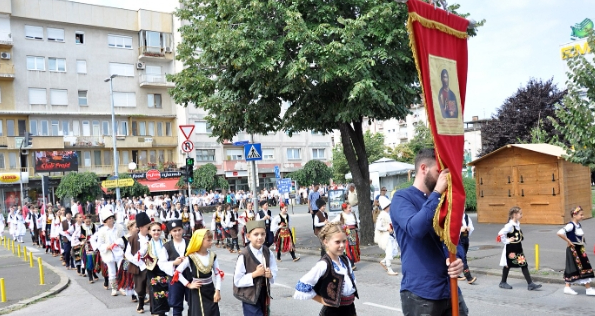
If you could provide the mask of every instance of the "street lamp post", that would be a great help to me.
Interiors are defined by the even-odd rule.
[[[113,79],[119,75],[113,73],[110,77],[105,79],[104,82],[108,82],[109,80],[110,85],[110,89],[111,111],[112,127],[113,149],[113,153],[114,175],[118,182],[118,168],[119,163],[117,151],[116,136],[116,132],[117,128],[115,118],[115,113],[113,93]],[[120,190],[119,185],[116,181],[117,186],[116,187],[116,200],[120,200],[121,196],[120,195]]]

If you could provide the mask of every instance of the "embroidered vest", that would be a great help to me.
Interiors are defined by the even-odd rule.
[[[317,216],[319,220],[320,224],[328,219],[328,213],[322,211],[318,211],[315,216]],[[322,229],[322,227],[315,227],[314,229],[314,233],[317,237],[318,235]]]
[[[332,260],[326,253],[321,260],[327,262],[327,268],[325,274],[321,277],[313,288],[317,295],[321,296],[325,303],[333,307],[340,307],[341,295],[344,279],[344,275],[337,273],[333,266]],[[350,278],[355,290],[355,296],[359,298],[355,283],[351,276],[351,270],[348,259],[343,255],[338,258],[347,268],[348,277]]]
[[[188,245],[187,241],[185,244],[184,253],[180,254],[177,251],[174,245],[174,243],[172,239],[164,244],[164,248],[166,249],[168,256],[168,261],[174,261],[176,258],[185,256],[185,253],[188,246]],[[186,280],[191,280],[191,272],[187,267],[182,273],[182,274]]]
[[[253,286],[249,287],[236,287],[234,281],[233,290],[233,295],[240,301],[253,305],[257,304],[259,298],[263,290],[263,286],[267,288],[265,294],[270,296],[267,279],[263,276],[253,279]],[[244,256],[244,264],[246,273],[250,273],[254,272],[259,264],[261,264],[254,255],[248,246],[241,250],[240,254]],[[269,261],[270,257],[270,252],[268,248],[263,245],[262,248],[263,255],[265,259],[266,267],[270,267]]]

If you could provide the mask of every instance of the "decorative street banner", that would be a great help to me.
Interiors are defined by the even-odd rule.
[[[51,172],[74,171],[78,171],[78,157],[75,151],[36,151],[35,154],[35,172]]]
[[[456,253],[456,245],[458,244],[465,204],[465,195],[462,179],[462,168],[464,152],[463,120],[468,66],[467,35],[468,20],[418,0],[408,0],[409,17],[407,25],[412,49],[421,84],[427,114],[434,140],[437,162],[441,170],[447,168],[450,172],[448,189],[443,195],[434,218],[434,228],[451,253]]]

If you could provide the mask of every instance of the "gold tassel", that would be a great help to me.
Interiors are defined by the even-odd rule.
[[[431,29],[435,29],[462,39],[468,38],[468,33],[456,30],[448,26],[438,22],[424,18],[415,12],[409,12],[409,19],[418,22],[423,26]]]

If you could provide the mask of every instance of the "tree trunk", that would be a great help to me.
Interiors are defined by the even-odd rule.
[[[369,165],[365,146],[361,118],[358,122],[348,123],[341,123],[340,128],[343,151],[347,160],[357,192],[360,224],[360,238],[362,245],[373,244],[374,230],[374,225],[372,215],[372,207],[370,199]]]

